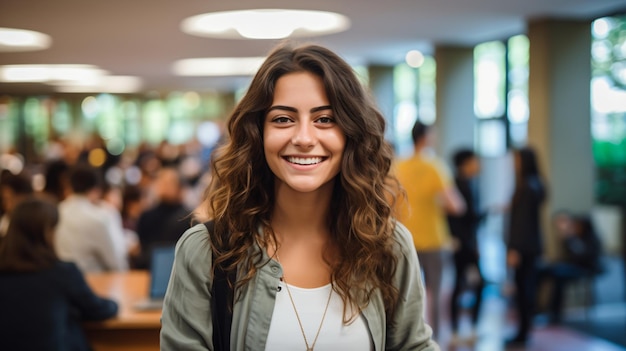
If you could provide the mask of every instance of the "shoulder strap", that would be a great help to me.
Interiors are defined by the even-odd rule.
[[[235,285],[236,278],[236,272],[231,272],[227,274],[223,269],[223,265],[218,265],[215,270],[212,287],[212,296],[211,305],[213,328],[213,345],[215,351],[230,351],[230,338],[232,319],[233,289],[230,287]],[[204,223],[209,233],[214,232],[214,221],[209,221]],[[224,264],[229,265],[229,260]]]

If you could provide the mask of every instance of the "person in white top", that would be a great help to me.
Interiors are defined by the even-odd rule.
[[[127,250],[121,221],[112,220],[110,212],[100,204],[101,192],[101,179],[97,170],[85,165],[80,165],[71,170],[70,177],[70,185],[73,193],[59,204],[60,219],[55,240],[56,249],[60,259],[74,262],[84,272],[123,271],[128,269]]]

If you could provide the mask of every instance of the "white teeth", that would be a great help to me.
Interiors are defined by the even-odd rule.
[[[289,157],[287,158],[290,163],[293,163],[303,165],[309,165],[316,164],[322,162],[322,158],[320,157],[303,158],[297,157]]]

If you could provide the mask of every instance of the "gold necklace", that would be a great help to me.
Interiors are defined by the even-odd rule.
[[[306,347],[306,351],[313,351],[321,330],[328,309],[332,294],[332,285],[331,287],[322,318],[314,339],[311,345],[309,346],[308,340],[305,334],[305,332],[294,301],[287,282],[283,273],[283,277],[281,277],[281,281],[283,281],[287,290],[289,298],[291,302],[293,308],[301,331]],[[276,251],[276,259],[280,264],[280,260]]]

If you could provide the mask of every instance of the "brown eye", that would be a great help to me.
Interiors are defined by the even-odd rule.
[[[283,116],[279,116],[272,119],[272,122],[281,124],[285,123],[289,123],[291,121],[290,118]]]
[[[324,116],[317,119],[317,123],[318,122],[322,124],[327,124],[334,123],[334,118],[328,116]]]

